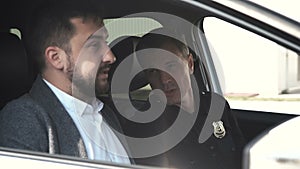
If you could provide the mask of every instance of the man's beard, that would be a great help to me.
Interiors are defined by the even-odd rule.
[[[77,95],[82,98],[82,97],[93,98],[99,96],[103,95],[101,94],[106,94],[109,89],[109,82],[107,81],[100,81],[103,79],[98,78],[98,75],[103,72],[103,70],[108,68],[111,66],[109,65],[105,65],[98,69],[96,76],[94,73],[96,72],[91,72],[91,73],[86,76],[88,77],[83,77],[82,74],[79,73],[73,74],[70,76],[72,83],[72,91],[73,95]]]
[[[109,82],[109,78],[108,78],[104,81],[101,80],[103,79],[100,79],[99,75],[105,71],[105,70],[110,69],[111,65],[107,64],[103,65],[100,65],[99,69],[98,69],[96,78],[95,79],[95,90],[96,96],[101,96],[99,95],[105,94],[107,93],[110,87]]]
[[[83,77],[82,75],[76,74],[76,76],[73,76],[72,79],[72,92],[73,96],[74,96],[80,99],[85,101],[85,99],[87,99],[95,97],[95,79],[94,77],[89,75],[88,77]]]
[[[109,89],[109,82],[105,83],[107,84],[98,85],[97,87],[97,84],[101,83],[100,80],[96,79],[95,86],[95,93],[97,97],[107,93]]]

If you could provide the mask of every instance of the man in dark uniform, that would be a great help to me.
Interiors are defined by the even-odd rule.
[[[157,166],[181,168],[226,169],[241,169],[242,150],[244,143],[244,139],[241,133],[235,118],[231,113],[229,105],[223,97],[217,94],[201,91],[197,87],[197,81],[193,78],[194,68],[194,59],[187,46],[184,42],[176,38],[160,33],[167,31],[157,30],[143,36],[140,40],[137,46],[136,53],[140,66],[146,68],[144,72],[153,90],[158,89],[162,91],[165,97],[159,95],[155,96],[155,102],[164,103],[166,107],[163,113],[156,119],[148,123],[138,123],[130,121],[123,123],[126,134],[133,137],[144,138],[152,137],[169,130],[177,119],[185,116],[178,116],[181,114],[185,115],[190,121],[186,120],[185,123],[178,123],[183,129],[185,125],[193,124],[191,128],[187,134],[179,143],[162,153],[151,157],[141,158],[136,158],[135,161],[139,164],[144,164]],[[213,106],[222,106],[219,102],[225,103],[218,113],[221,113],[220,120],[208,125],[214,129],[214,134],[211,134],[206,141],[199,143],[199,136],[209,115],[209,109]],[[161,144],[171,144],[173,137],[163,138]],[[150,104],[139,110],[148,110],[152,105]],[[216,102],[212,101],[213,97],[218,98]]]

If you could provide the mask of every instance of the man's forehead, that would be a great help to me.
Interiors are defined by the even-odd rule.
[[[180,57],[173,53],[168,51],[165,51],[161,50],[157,51],[153,50],[155,51],[150,51],[145,54],[144,57],[142,57],[138,59],[141,66],[145,68],[146,67],[163,67],[167,66],[171,64],[183,62],[182,61],[180,58]]]
[[[103,24],[99,29],[92,34],[88,39],[107,39],[109,35],[108,36],[108,32],[105,26]]]

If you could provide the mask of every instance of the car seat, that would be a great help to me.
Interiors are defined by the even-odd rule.
[[[110,43],[110,46],[112,51],[116,57],[116,61],[111,65],[111,68],[109,74],[109,81],[111,82],[114,74],[117,68],[122,62],[125,58],[131,59],[130,60],[131,65],[125,70],[127,71],[122,73],[126,74],[130,74],[134,70],[135,66],[138,66],[136,60],[135,62],[134,56],[135,48],[138,42],[140,37],[136,36],[121,36]],[[133,79],[130,85],[130,87],[129,91],[133,91],[143,87],[147,85],[149,83],[148,82],[143,74],[143,72],[139,72]],[[129,56],[133,56],[134,57],[129,57]]]
[[[2,108],[7,102],[20,96],[29,90],[30,85],[29,82],[29,76],[28,61],[24,45],[22,41],[19,37],[14,34],[7,32],[0,32],[0,60],[1,58],[0,65],[0,74],[1,78],[0,89],[0,108]]]

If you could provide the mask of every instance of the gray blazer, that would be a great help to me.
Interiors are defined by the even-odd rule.
[[[87,158],[86,150],[81,136],[73,121],[58,99],[51,90],[45,83],[39,75],[33,85],[29,93],[24,95],[17,99],[7,104],[0,112],[0,146],[34,151],[45,152],[52,154],[60,154],[78,157]],[[104,117],[108,124],[121,131],[119,124],[111,111],[105,106],[102,112]]]

